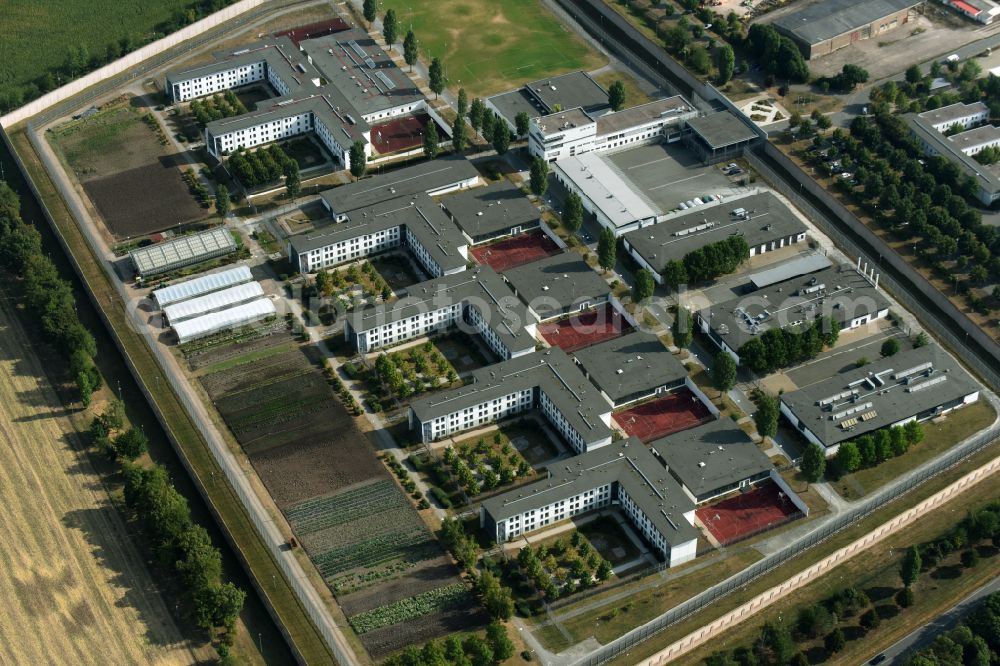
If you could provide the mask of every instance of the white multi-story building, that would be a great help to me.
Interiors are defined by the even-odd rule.
[[[989,120],[989,108],[982,100],[970,104],[958,103],[916,114],[923,124],[935,131],[943,133],[957,126],[963,129],[968,129],[981,125]]]
[[[349,168],[349,148],[357,140],[366,145],[366,155],[371,155],[370,123],[426,109],[425,100],[413,84],[370,37],[358,31],[348,30],[322,37],[302,40],[297,44],[285,36],[217,56],[216,62],[198,68],[168,72],[165,85],[172,101],[181,102],[247,85],[267,82],[279,97],[260,102],[254,111],[237,117],[210,122],[205,129],[206,146],[213,156],[220,158],[238,148],[250,148],[313,131],[335,158]]]
[[[589,382],[566,354],[560,348],[551,348],[543,351],[528,353],[504,362],[474,371],[472,384],[411,403],[410,408],[410,426],[426,443],[455,433],[482,426],[512,415],[536,408],[579,454],[611,443],[611,406]]]
[[[670,567],[695,559],[698,531],[693,527],[695,507],[693,502],[645,445],[635,437],[590,451],[550,467],[548,479],[485,500],[480,507],[480,526],[497,544],[510,541],[552,524],[595,510],[619,506],[628,520]]]
[[[392,304],[369,307],[353,313],[345,323],[345,339],[361,352],[366,353],[445,330],[454,326],[464,326],[468,332],[479,334],[487,345],[502,359],[511,359],[531,353],[535,348],[535,320],[497,274],[486,265],[473,270],[449,275],[415,285],[409,289],[406,297]]]
[[[697,116],[697,112],[687,100],[680,96],[676,96],[625,109],[621,111],[598,116],[589,114],[580,107],[554,113],[534,119],[529,128],[529,150],[533,156],[543,158],[550,162],[590,152],[610,152],[663,141],[674,142],[681,138],[685,120]]]

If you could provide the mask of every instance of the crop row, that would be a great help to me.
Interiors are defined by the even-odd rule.
[[[348,522],[356,519],[379,514],[385,511],[407,506],[408,502],[391,480],[382,480],[358,489],[333,496],[304,502],[286,511],[286,517],[298,534],[307,534]]]
[[[358,614],[348,620],[358,635],[434,613],[459,607],[469,602],[469,592],[463,584],[454,584],[436,589]]]
[[[316,554],[314,561],[324,578],[330,578],[355,568],[362,567],[370,568],[395,559],[400,559],[412,562],[427,560],[441,553],[435,541],[430,539],[426,529],[420,528],[405,532],[395,532],[374,537],[362,542],[345,546]]]
[[[303,541],[315,552],[323,552],[330,549],[362,542],[378,536],[398,532],[405,532],[422,526],[409,505],[347,521],[325,529],[303,535]]]
[[[291,395],[288,399],[276,400],[265,407],[244,416],[232,418],[231,429],[238,434],[252,430],[285,423],[311,411],[314,406],[323,403],[327,397],[319,394],[297,398]]]

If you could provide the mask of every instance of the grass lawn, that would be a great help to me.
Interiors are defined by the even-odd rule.
[[[630,75],[615,71],[604,73],[593,77],[596,82],[603,87],[606,91],[614,81],[621,80],[625,88],[625,107],[627,108],[643,104],[654,100],[655,98],[645,93],[640,86],[638,81]]]
[[[762,558],[757,551],[747,548],[731,549],[724,559],[714,555],[711,564],[697,569],[707,558],[700,559],[671,571],[668,581],[663,581],[660,574],[653,574],[633,583],[615,588],[604,594],[585,599],[581,603],[589,605],[603,598],[608,600],[607,604],[561,621],[563,628],[574,640],[568,642],[560,630],[552,624],[543,625],[535,634],[547,649],[561,651],[592,636],[603,644],[652,619],[701,591],[743,569]],[[558,609],[556,617],[572,612],[573,606]],[[626,590],[631,593],[623,598],[615,598]]]
[[[865,634],[857,626],[857,617],[846,618],[841,625],[847,638],[863,634],[858,640],[849,640],[844,650],[836,655],[835,663],[859,664],[926,623],[996,575],[999,557],[995,548],[980,548],[982,559],[976,567],[959,572],[957,552],[942,560],[936,571],[923,573],[914,585],[915,605],[907,609],[897,610],[890,597],[903,587],[898,574],[903,551],[911,545],[927,541],[947,532],[966,511],[985,504],[990,488],[986,481],[973,490],[962,495],[859,556],[852,559],[818,580],[732,630],[714,638],[710,643],[687,655],[676,663],[698,664],[716,651],[751,644],[764,621],[776,621],[780,615],[785,621],[793,621],[800,609],[817,604],[837,590],[853,585],[867,593],[876,607],[889,605],[881,610],[882,622],[878,628]],[[807,656],[826,657],[819,640],[803,644],[803,648],[812,650]]]
[[[70,47],[85,46],[89,56],[104,55],[109,44],[127,36],[134,42],[147,41],[159,25],[169,20],[175,11],[185,9],[192,4],[190,0],[92,0],[88,2],[77,0],[13,0],[3,3],[3,19],[0,23],[0,89],[10,87],[21,88],[47,71],[53,71],[64,66]]]
[[[433,342],[436,347],[448,360],[460,375],[476,370],[496,362],[496,360],[487,357],[471,337],[460,331],[434,337]]]
[[[613,517],[602,515],[596,519],[580,525],[578,529],[602,556],[616,566],[629,562],[640,556],[641,552],[625,532],[622,526]]]
[[[901,456],[887,460],[881,464],[842,476],[831,484],[844,499],[855,500],[876,490],[900,475],[938,456],[948,449],[980,430],[987,428],[996,419],[996,413],[988,402],[983,399],[946,417],[944,421],[938,424],[927,422],[923,424],[925,436],[923,440]]]
[[[484,96],[517,87],[525,82],[576,70],[591,70],[603,66],[607,61],[542,7],[540,0],[505,0],[501,4],[484,0],[440,0],[418,3],[407,0],[383,0],[380,11],[394,9],[404,27],[412,25],[424,57],[441,57],[450,88],[464,87],[471,97]]]

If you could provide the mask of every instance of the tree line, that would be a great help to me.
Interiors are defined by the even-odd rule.
[[[101,386],[101,376],[94,363],[97,352],[96,341],[79,320],[76,310],[76,297],[71,283],[61,277],[55,264],[43,250],[38,230],[21,219],[19,197],[4,181],[0,181],[0,265],[6,268],[7,275],[19,286],[19,295],[26,306],[26,311],[37,323],[44,339],[65,358],[67,376],[75,382],[82,404],[88,407],[92,394]]]
[[[128,514],[138,522],[158,569],[171,578],[181,595],[188,615],[197,626],[210,631],[224,630],[219,654],[225,658],[233,641],[235,624],[247,595],[232,583],[222,583],[221,553],[212,543],[207,530],[193,522],[186,499],[174,488],[164,467],[160,465],[146,466],[133,461],[146,451],[147,441],[141,430],[127,426],[124,404],[119,400],[113,400],[103,412],[92,420],[89,430],[91,444],[121,463],[124,479],[123,498]]]
[[[839,336],[839,324],[830,317],[825,315],[817,318],[807,325],[791,326],[784,328],[770,328],[741,345],[737,353],[740,358],[740,365],[760,374],[768,374],[780,368],[804,362],[813,358],[825,347],[834,346]]]
[[[904,666],[988,666],[995,662],[995,655],[1000,653],[1000,592],[989,595],[954,629],[937,637],[931,645],[910,655],[902,662]]]
[[[676,290],[679,285],[701,283],[735,271],[743,261],[749,259],[750,249],[745,239],[741,236],[731,236],[726,239],[710,243],[687,254],[680,260],[672,260],[665,266],[663,274],[664,283]]]

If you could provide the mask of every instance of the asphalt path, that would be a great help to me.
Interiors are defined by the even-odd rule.
[[[962,618],[972,611],[981,600],[990,594],[1000,591],[1000,573],[994,579],[976,590],[945,612],[880,653],[885,655],[886,659],[880,663],[887,664],[902,663],[904,657],[909,653],[923,648],[930,644],[937,636],[956,627]]]

